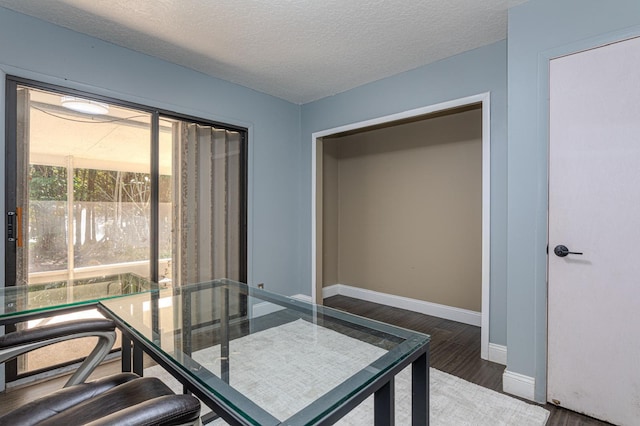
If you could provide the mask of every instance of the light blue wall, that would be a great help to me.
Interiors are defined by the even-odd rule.
[[[640,0],[533,0],[510,10],[508,42],[502,41],[299,107],[272,97],[0,8],[0,72],[31,78],[250,128],[250,166],[249,269],[252,282],[265,282],[270,289],[289,294],[311,292],[311,133],[489,91],[491,95],[491,193],[491,342],[508,346],[508,370],[536,378],[536,398],[543,401],[546,382],[546,316],[547,150],[544,84],[544,68],[540,62],[547,53],[573,50],[616,36],[609,33],[640,25]],[[508,73],[509,130],[507,151],[507,67]],[[0,116],[4,117],[3,86],[0,90]],[[0,140],[4,139],[4,120],[0,120]],[[0,164],[4,164],[4,150],[0,150]],[[4,188],[4,175],[0,173],[0,188]]]
[[[302,286],[299,293],[311,294],[311,200],[312,133],[354,123],[486,92],[491,92],[491,286],[490,342],[506,345],[506,190],[507,151],[506,134],[506,97],[507,48],[505,40],[497,43],[461,54],[426,66],[365,85],[337,95],[304,105],[302,111],[301,197],[303,204],[300,213],[301,220]]]
[[[196,116],[249,127],[250,146],[249,189],[249,277],[252,282],[265,282],[268,289],[291,295],[300,286],[300,269],[294,266],[300,263],[298,229],[300,158],[300,106],[154,58],[4,9],[0,7],[0,70],[5,73],[81,89],[100,94]],[[0,115],[4,118],[4,95],[0,99]],[[3,131],[0,140],[5,141]]]
[[[548,57],[577,51],[621,38],[625,34],[640,34],[640,1],[636,0],[532,0],[510,10],[508,38],[508,101],[509,105],[508,128],[509,149],[508,154],[508,300],[507,330],[508,352],[508,370],[536,378],[535,398],[540,401],[546,400],[546,292],[547,198],[548,90]],[[636,29],[621,30],[635,25]]]

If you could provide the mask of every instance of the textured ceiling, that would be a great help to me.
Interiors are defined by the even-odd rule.
[[[0,6],[47,21],[232,82],[300,104],[309,102],[506,38],[507,9],[524,0],[140,0],[0,0]]]

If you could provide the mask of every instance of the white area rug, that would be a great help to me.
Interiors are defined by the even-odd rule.
[[[382,349],[328,329],[316,327],[302,319],[230,341],[231,362],[230,367],[231,385],[262,407],[269,407],[270,413],[281,420],[285,420],[365,366],[386,352]],[[545,424],[549,415],[547,410],[476,385],[438,370],[430,368],[430,424],[437,426],[484,425],[491,426],[502,425],[537,426]],[[395,382],[396,410],[396,425],[411,425],[411,376],[409,367],[396,376]],[[373,424],[373,399],[371,396],[336,424],[353,426]],[[216,347],[194,353],[193,358],[218,375],[220,370],[219,349]],[[145,370],[145,375],[160,377],[177,392],[181,392],[182,386],[157,365]],[[226,424],[220,419],[211,424]],[[291,381],[291,377],[301,377],[301,380]],[[203,412],[210,411],[203,406]]]

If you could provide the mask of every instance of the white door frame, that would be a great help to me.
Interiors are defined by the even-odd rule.
[[[316,208],[318,165],[317,151],[322,138],[330,135],[396,121],[478,103],[482,104],[482,301],[481,324],[481,359],[489,359],[490,274],[490,114],[490,91],[480,94],[440,103],[342,126],[312,133],[312,186],[311,191],[312,197],[311,246],[311,299],[315,302],[318,296],[316,288],[317,284],[318,225]]]

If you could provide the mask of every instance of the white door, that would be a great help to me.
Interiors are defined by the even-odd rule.
[[[618,424],[640,425],[640,37],[552,60],[550,67],[550,127],[548,301],[548,400],[569,409]],[[580,254],[556,255],[553,250],[560,245]]]

